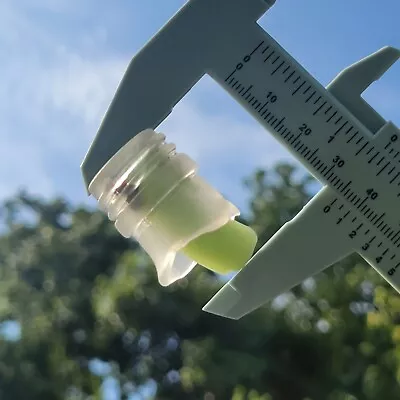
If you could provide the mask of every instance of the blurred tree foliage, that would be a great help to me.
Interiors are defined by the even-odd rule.
[[[201,308],[221,286],[221,281],[205,269],[197,266],[188,277],[167,288],[158,285],[154,269],[148,259],[133,241],[123,239],[102,213],[72,206],[62,200],[44,201],[23,193],[2,206],[3,231],[0,240],[0,316],[4,332],[10,321],[18,322],[22,332],[19,337],[2,337],[0,349],[0,398],[34,400],[95,399],[108,398],[101,389],[104,379],[111,377],[118,383],[121,398],[127,399],[141,391],[146,399],[146,388],[156,386],[155,399],[310,400],[347,400],[400,399],[400,297],[359,256],[353,256],[332,267],[239,321],[230,321],[203,312]],[[245,183],[251,195],[250,214],[246,221],[259,232],[261,245],[300,210],[310,198],[312,179],[303,177],[290,165],[280,164],[267,171],[258,171]]]

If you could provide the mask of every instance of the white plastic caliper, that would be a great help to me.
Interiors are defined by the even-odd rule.
[[[177,102],[206,74],[211,76],[281,143],[325,186],[292,221],[286,223],[210,301],[203,310],[230,318],[237,319],[349,254],[356,251],[375,268],[396,290],[400,292],[400,130],[391,122],[386,121],[360,97],[362,92],[385,72],[400,56],[400,51],[391,47],[386,47],[342,71],[327,88],[323,87],[255,22],[273,5],[274,0],[190,0],[132,60],[82,166],[86,187],[92,186],[91,194],[98,191],[101,203],[111,202],[93,182],[107,162],[136,135],[148,129],[155,129],[169,114]],[[125,188],[123,179],[114,194]],[[108,163],[114,172],[119,168]],[[126,229],[121,221],[120,232]]]

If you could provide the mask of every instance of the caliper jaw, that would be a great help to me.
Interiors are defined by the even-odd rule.
[[[106,113],[96,136],[81,166],[83,176],[86,188],[109,159],[131,139],[145,129],[155,129],[171,112],[173,108],[215,63],[221,50],[229,38],[235,35],[239,25],[242,30],[253,24],[274,4],[276,0],[190,0],[145,46],[131,61],[112,101]]]
[[[400,50],[387,46],[343,70],[327,87],[327,90],[363,124],[371,133],[375,134],[386,124],[386,120],[360,96],[371,84],[379,79],[400,57]]]
[[[315,214],[331,201],[333,190],[326,186],[309,202],[297,216],[287,223],[256,253],[246,266],[218,291],[202,309],[207,312],[233,319],[238,319],[246,315],[285,291],[289,290],[305,279],[319,272],[324,268],[341,259],[354,251],[352,244],[340,231],[334,231]],[[400,143],[399,130],[392,122],[388,122],[369,105],[361,96],[369,85],[381,77],[400,56],[400,51],[391,47],[386,47],[345,69],[327,88],[350,112],[376,136],[376,140],[387,142],[387,146],[383,145],[387,153],[393,158],[399,157],[400,153],[397,148]],[[335,247],[330,244],[335,241]],[[288,252],[287,248],[294,249]]]

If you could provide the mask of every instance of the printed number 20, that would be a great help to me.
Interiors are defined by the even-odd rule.
[[[309,127],[307,124],[303,123],[299,128],[300,132],[301,132],[305,135],[307,136],[311,134],[312,133],[312,129],[310,128]]]

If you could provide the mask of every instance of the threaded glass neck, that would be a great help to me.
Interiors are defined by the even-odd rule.
[[[166,143],[164,135],[150,130],[145,130],[137,135],[110,159],[89,185],[89,191],[98,200],[100,208],[107,213],[110,220],[115,221],[116,228],[123,236],[135,238],[153,260],[157,269],[159,280],[162,285],[167,285],[187,274],[196,263],[180,253],[181,249],[198,236],[217,229],[239,214],[239,210],[212,187],[196,174],[198,165],[184,153],[176,153],[174,144]]]

